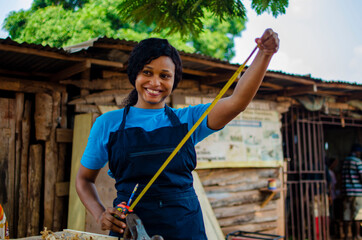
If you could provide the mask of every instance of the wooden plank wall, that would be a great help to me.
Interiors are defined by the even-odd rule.
[[[282,178],[281,169],[277,168],[254,169],[246,168],[227,168],[225,169],[203,169],[197,170],[206,193],[220,225],[225,236],[231,232],[239,230],[254,232],[258,231],[275,234],[284,235],[284,230],[283,219],[284,221],[283,195],[283,191],[278,191],[270,202],[269,202],[262,208],[261,206],[270,193],[260,190],[267,187],[269,178],[277,179],[278,190],[282,185]]]
[[[1,111],[0,118],[0,163],[1,175],[4,179],[0,181],[0,201],[9,220],[10,238],[17,238],[38,235],[44,226],[56,231],[66,228],[64,211],[68,190],[56,191],[58,185],[64,188],[69,188],[65,181],[65,165],[67,146],[71,140],[62,137],[61,141],[57,142],[58,129],[67,129],[67,94],[64,87],[54,83],[48,83],[23,80],[6,79],[0,75],[0,90],[7,92],[5,98],[1,98],[0,103]],[[63,192],[62,196],[56,193]]]

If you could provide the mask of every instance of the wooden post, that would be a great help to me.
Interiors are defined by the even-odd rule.
[[[31,103],[28,99],[25,103],[22,125],[22,142],[21,155],[20,174],[19,197],[19,203],[18,207],[19,211],[18,224],[18,238],[25,237],[26,235],[28,218],[27,213],[27,206],[28,194],[27,190],[28,170],[28,157],[29,149],[30,131],[30,127],[31,121],[30,123],[31,111]]]
[[[14,215],[17,219],[19,215],[19,209],[18,207],[20,203],[19,200],[19,186],[21,175],[20,169],[21,167],[21,163],[22,141],[22,123],[24,108],[24,93],[16,93],[15,102],[16,106],[15,111],[16,114],[15,119],[15,153],[15,190],[15,195],[13,200],[15,208]],[[18,232],[17,226],[18,222],[14,220],[14,230]]]
[[[59,116],[60,92],[53,92],[53,101],[50,132],[50,135],[48,139],[45,143],[45,170],[44,183],[45,181],[44,188],[44,223],[43,225],[49,229],[53,229],[54,209],[55,193],[56,175],[58,167],[58,147],[56,143],[56,133],[57,119]]]
[[[54,220],[53,231],[60,231],[64,229],[62,225],[65,221],[64,216],[65,218],[65,211],[64,207],[67,199],[63,196],[59,196],[55,195],[54,210]],[[65,177],[65,165],[67,145],[66,143],[58,143],[58,168],[56,174],[56,183],[63,182]],[[61,118],[60,125],[62,129],[67,129],[67,111],[66,107],[67,101],[68,96],[66,92],[63,92],[61,96],[60,114]]]
[[[29,198],[27,212],[28,212],[27,233],[28,236],[32,236],[39,235],[40,231],[39,223],[40,215],[40,199],[41,195],[42,175],[43,166],[42,155],[43,149],[41,144],[30,145],[29,164],[28,186]]]
[[[38,140],[42,140],[47,141],[49,138],[50,133],[52,125],[52,111],[53,101],[52,97],[48,94],[44,93],[37,93],[35,99],[35,114],[34,118],[35,122],[35,127],[36,139]]]
[[[14,110],[15,104],[13,99],[0,98],[0,166],[0,201],[2,205],[8,220],[9,226],[10,237],[14,238],[16,234],[15,221],[15,210],[16,206],[14,205],[15,193],[15,126],[15,114]]]

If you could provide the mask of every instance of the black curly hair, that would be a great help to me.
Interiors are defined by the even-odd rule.
[[[166,56],[170,57],[175,65],[175,70],[173,90],[175,89],[182,78],[182,62],[180,56],[178,52],[166,39],[154,38],[149,38],[141,41],[135,46],[130,55],[128,62],[127,72],[130,83],[135,87],[135,83],[138,73],[143,69],[145,65],[150,63],[151,61],[160,57],[161,56]],[[138,94],[136,89],[133,89],[131,92],[123,102],[122,105],[125,106],[132,106],[136,104],[138,99]]]

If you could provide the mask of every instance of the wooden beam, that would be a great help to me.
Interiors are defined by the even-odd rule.
[[[89,60],[91,64],[103,66],[106,66],[118,68],[123,68],[124,66],[124,64],[120,62],[108,61],[109,60],[93,59],[86,59]]]
[[[291,96],[300,95],[317,93],[317,87],[314,83],[314,85],[304,86],[299,87],[295,87],[283,90],[285,91],[284,97],[285,96]]]
[[[65,92],[67,88],[63,85],[55,83],[52,83],[41,81],[24,80],[24,79],[6,77],[0,76],[0,90],[4,90],[20,92],[35,93],[49,91],[58,91]]]
[[[264,80],[261,84],[262,88],[263,87],[271,88],[277,90],[282,90],[283,88],[282,86],[268,82],[264,82]]]
[[[316,82],[312,80],[303,79],[302,77],[292,76],[281,74],[269,72],[266,72],[265,76],[268,77],[284,80],[286,80],[302,84],[307,85],[312,85],[316,84]]]
[[[218,74],[209,72],[202,71],[196,70],[191,69],[183,68],[183,73],[184,73],[200,76],[218,76]]]
[[[219,83],[225,83],[233,76],[234,72],[229,72],[221,74],[220,74],[211,78],[207,79],[203,79],[201,82],[202,84],[211,85]],[[242,72],[243,74],[247,69],[247,67],[243,69]],[[236,78],[235,83],[238,81]]]
[[[76,57],[62,53],[53,52],[42,50],[30,48],[28,48],[20,46],[15,46],[3,44],[0,44],[0,51],[4,51],[20,53],[34,55],[44,57],[68,61],[84,61],[85,59],[90,60],[91,63],[97,65],[115,67],[119,68],[123,68],[123,63],[111,61],[97,59]]]
[[[33,77],[33,76],[49,78],[52,74],[47,73],[35,72],[29,72],[15,71],[4,69],[0,69],[0,74],[13,75],[27,77]]]
[[[357,110],[357,108],[350,105],[346,103],[341,103],[331,102],[327,102],[326,101],[325,106],[331,109],[335,109],[350,110]]]
[[[318,95],[331,95],[340,96],[344,96],[348,97],[351,96],[351,93],[342,92],[336,91],[330,91],[318,90]]]
[[[227,63],[217,63],[213,61],[209,60],[201,59],[194,57],[189,56],[185,56],[181,54],[181,57],[182,61],[188,61],[202,64],[207,65],[212,67],[216,67],[224,69],[232,70],[236,71],[237,70],[239,66],[235,65],[231,65]]]
[[[51,80],[55,81],[58,80],[62,80],[70,77],[76,74],[84,71],[91,68],[91,63],[89,60],[85,60],[85,61],[75,64],[72,66],[68,68],[64,69],[59,72],[55,73],[52,77]]]
[[[333,88],[333,89],[337,88],[342,89],[358,91],[356,90],[362,90],[362,85],[356,85],[348,84],[336,83],[330,82],[332,83],[319,83],[315,84],[319,87],[328,88]]]

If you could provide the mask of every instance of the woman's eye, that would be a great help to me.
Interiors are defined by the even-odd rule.
[[[148,76],[151,75],[151,72],[147,70],[144,70],[143,73],[144,74]]]
[[[167,74],[161,74],[160,76],[162,77],[160,78],[167,79],[171,78],[171,76]]]

